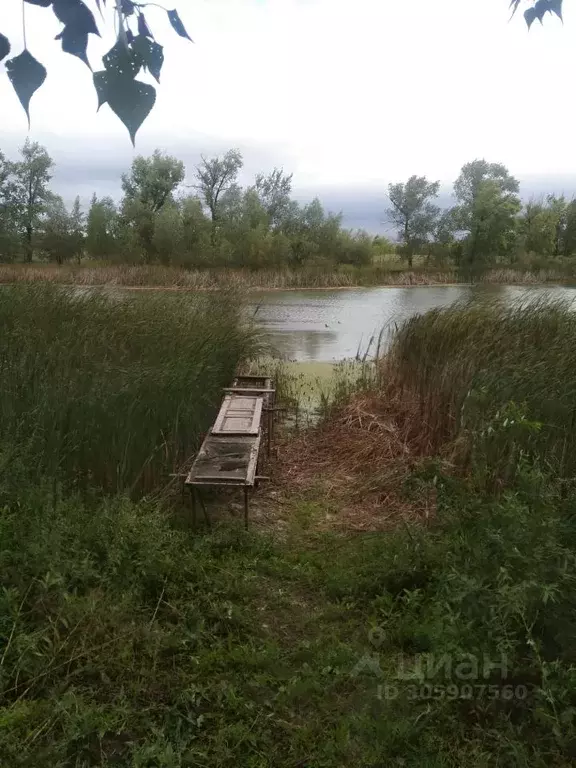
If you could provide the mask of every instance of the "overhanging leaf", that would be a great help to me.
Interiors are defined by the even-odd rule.
[[[77,57],[87,65],[91,69],[87,56],[88,34],[84,32],[78,32],[75,27],[66,26],[57,38],[61,39],[63,51]]]
[[[534,8],[530,8],[525,11],[524,16],[525,19],[529,29],[536,18],[537,18],[535,9]]]
[[[121,9],[124,15],[127,16],[132,15],[135,11],[135,5],[133,0],[121,0]]]
[[[138,34],[151,38],[154,38],[149,28],[143,13],[140,13],[138,17]]]
[[[0,33],[0,61],[6,57],[10,52],[11,48],[10,43],[7,37]]]
[[[188,34],[182,22],[176,9],[172,10],[168,10],[167,12],[169,20],[173,28],[177,33],[180,36],[189,40],[193,42],[192,38]]]
[[[116,76],[132,79],[137,75],[143,63],[140,55],[119,40],[102,59],[106,70],[110,73]]]
[[[134,38],[132,46],[135,53],[141,57],[144,65],[159,83],[161,70],[164,62],[163,46],[162,46],[143,35],[139,35]]]
[[[103,69],[102,71],[98,71],[93,74],[93,79],[98,98],[98,106],[97,110],[108,101],[108,80],[111,75]]]
[[[6,68],[8,76],[26,113],[30,126],[30,120],[29,107],[31,98],[38,88],[42,85],[46,78],[47,73],[45,67],[33,57],[26,48],[22,53],[6,62]]]
[[[77,33],[95,34],[99,36],[99,32],[94,17],[92,13],[82,0],[53,0],[53,11],[57,17],[64,25],[75,29]]]
[[[48,7],[52,4],[52,0],[24,0],[28,3],[43,7]]]
[[[154,87],[140,81],[126,78],[115,78],[107,80],[107,102],[113,111],[128,129],[133,145],[135,144],[135,137],[138,130],[154,106],[156,98],[156,92]]]
[[[562,8],[563,0],[549,0],[550,11],[558,16],[562,21],[563,19],[562,12]]]
[[[534,7],[534,11],[536,16],[542,24],[544,15],[548,12],[552,12],[551,11],[549,0],[538,0]]]

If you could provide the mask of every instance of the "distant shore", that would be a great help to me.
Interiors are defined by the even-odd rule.
[[[418,268],[411,270],[400,268],[395,264],[391,266],[377,265],[366,267],[340,267],[330,271],[312,268],[252,271],[235,269],[190,269],[145,265],[136,266],[120,265],[84,265],[0,264],[0,285],[40,282],[47,282],[71,287],[118,288],[143,291],[166,290],[182,292],[219,290],[233,288],[255,291],[320,290],[336,290],[370,287],[458,286],[479,283],[513,285],[539,285],[568,283],[576,278],[557,269],[528,270],[505,267],[486,270],[471,277],[452,269],[432,269]]]

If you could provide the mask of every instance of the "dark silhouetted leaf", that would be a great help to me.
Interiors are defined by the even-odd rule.
[[[6,68],[8,76],[26,113],[30,126],[30,120],[29,107],[31,98],[38,88],[42,85],[46,78],[47,73],[45,67],[32,56],[28,50],[24,50],[22,53],[6,62]]]
[[[550,11],[558,16],[562,21],[563,19],[562,12],[562,8],[563,0],[549,0]]]
[[[80,0],[53,0],[53,10],[58,19],[66,26],[75,29],[77,33],[95,34],[100,35],[93,15],[89,8]]]
[[[543,18],[547,12],[551,12],[549,0],[538,0],[534,7],[534,11],[536,16],[542,24]]]
[[[119,40],[102,59],[106,70],[115,76],[133,79],[138,73],[143,63],[140,55]]]
[[[85,32],[80,32],[76,31],[75,27],[66,26],[62,31],[58,37],[62,42],[62,50],[77,57],[87,65],[91,69],[91,67],[86,54],[88,41],[88,34]]]
[[[524,16],[525,19],[529,29],[536,18],[537,18],[535,9],[534,8],[530,8],[525,11]]]
[[[112,110],[119,118],[128,130],[134,146],[136,133],[154,106],[156,98],[156,92],[152,86],[137,80],[122,78],[108,78],[106,85],[106,100]]]
[[[127,16],[132,15],[135,11],[135,5],[133,0],[121,0],[121,9],[124,15]]]
[[[154,38],[148,26],[145,18],[143,13],[140,13],[138,17],[138,34],[151,38]]]
[[[6,37],[0,33],[0,61],[6,57],[10,52],[11,48],[10,43],[7,37]]]
[[[134,39],[132,47],[135,53],[141,57],[144,66],[148,69],[158,83],[159,82],[162,66],[164,62],[163,46],[162,46],[142,35],[138,35]]]
[[[126,39],[128,43],[128,44],[132,44],[133,40],[134,42],[135,37],[132,31],[128,28],[127,30],[126,28]]]
[[[48,7],[52,4],[52,0],[24,0],[28,3],[43,7]]]
[[[192,38],[188,34],[180,18],[176,9],[167,11],[170,22],[174,30],[176,31],[178,35],[189,40],[193,42]]]
[[[108,83],[110,76],[106,70],[95,72],[93,76],[94,85],[98,96],[98,109],[108,101]]]

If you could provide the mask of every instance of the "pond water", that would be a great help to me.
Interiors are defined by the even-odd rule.
[[[267,291],[255,293],[248,309],[266,330],[276,351],[289,360],[304,362],[333,362],[365,353],[371,338],[375,339],[370,350],[374,351],[379,332],[384,329],[384,343],[395,325],[411,316],[436,307],[447,306],[458,300],[471,299],[480,301],[495,297],[507,303],[524,296],[533,300],[547,294],[556,297],[576,297],[576,287],[552,286],[456,285],[452,286],[431,286],[345,289],[341,290]]]

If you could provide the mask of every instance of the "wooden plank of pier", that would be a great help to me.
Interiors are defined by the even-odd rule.
[[[191,491],[195,518],[196,492],[209,523],[208,513],[200,495],[200,488],[207,486],[243,487],[244,491],[244,511],[246,528],[248,524],[248,509],[249,491],[256,483],[262,435],[262,414],[265,409],[268,415],[268,448],[269,452],[275,390],[269,377],[235,377],[232,387],[226,389],[220,410],[212,428],[204,440],[200,449],[185,480],[185,484]]]

